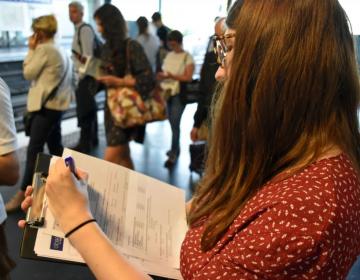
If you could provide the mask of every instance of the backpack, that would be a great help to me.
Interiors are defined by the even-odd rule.
[[[100,39],[95,32],[93,28],[90,24],[84,23],[79,27],[77,36],[78,40],[78,44],[80,48],[80,53],[82,56],[82,46],[80,38],[80,34],[81,30],[84,26],[89,26],[92,31],[94,35],[93,50],[93,56],[99,58],[100,58],[101,54],[101,50],[103,45],[103,43]]]

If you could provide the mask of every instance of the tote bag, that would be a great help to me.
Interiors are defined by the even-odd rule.
[[[157,87],[152,91],[148,99],[144,101],[138,91],[136,91],[134,87],[122,86],[120,87],[113,87],[108,89],[107,94],[107,102],[115,125],[124,128],[130,128],[136,126],[143,125],[148,122],[162,120],[166,119],[166,101],[162,95],[162,91]],[[128,40],[126,50],[126,75],[131,76],[130,66],[129,43]]]

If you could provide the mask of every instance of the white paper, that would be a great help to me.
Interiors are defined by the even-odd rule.
[[[80,74],[91,76],[95,78],[99,78],[103,73],[102,69],[101,71],[102,62],[101,60],[91,56],[84,56],[86,57],[86,61],[84,64],[80,64],[79,70],[78,70]]]
[[[90,208],[99,225],[122,255],[126,256],[129,261],[138,264],[147,273],[177,279],[181,279],[179,268],[180,260],[180,246],[187,230],[185,207],[185,191],[152,178],[120,166],[73,151],[65,149],[62,157],[72,156],[77,167],[88,173]],[[45,226],[39,229],[34,250],[37,255],[74,261],[83,262],[81,257],[64,236],[57,226],[50,211],[46,211]]]

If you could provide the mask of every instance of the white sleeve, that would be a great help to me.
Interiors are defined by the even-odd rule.
[[[0,77],[0,156],[7,154],[16,150],[17,148],[17,142],[13,111],[10,96],[10,91],[8,87],[4,81]]]
[[[191,54],[187,52],[187,57],[185,63],[185,65],[195,64],[194,61],[194,60]]]
[[[93,47],[94,41],[94,32],[88,25],[84,26],[80,29],[80,38],[82,50],[82,55],[91,56],[93,56],[93,51],[94,45]]]

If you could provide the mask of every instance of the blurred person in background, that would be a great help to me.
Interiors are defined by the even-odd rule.
[[[156,57],[159,50],[160,44],[159,38],[155,35],[151,34],[149,31],[148,20],[144,17],[139,17],[136,22],[138,27],[139,33],[136,39],[140,44],[143,48],[148,59],[151,65],[153,71],[155,74],[156,68]]]
[[[0,185],[15,185],[19,178],[19,160],[16,152],[17,146],[16,130],[15,126],[14,117],[11,101],[10,90],[4,81],[0,77]],[[15,263],[11,259],[8,254],[8,250],[5,232],[5,221],[7,217],[4,202],[0,193],[0,278],[5,280],[10,279],[9,272],[15,267]]]
[[[155,85],[155,81],[150,64],[142,47],[138,42],[130,39],[127,36],[126,22],[121,12],[114,6],[110,4],[105,4],[95,11],[94,16],[97,25],[98,31],[105,40],[101,58],[104,64],[104,69],[106,73],[97,80],[102,83],[107,87],[112,87],[125,86],[134,87],[141,95],[144,100],[148,97]],[[132,140],[142,143],[144,139],[145,130],[145,126],[138,126],[130,128],[123,128],[116,126],[112,118],[111,114],[106,101],[105,110],[105,127],[107,146],[104,153],[104,159],[111,162],[116,163],[131,169],[135,169],[131,157],[129,142]],[[127,47],[129,47],[129,51],[132,77],[125,76]]]
[[[156,33],[160,40],[160,47],[157,56],[157,66],[156,71],[161,71],[161,68],[163,64],[163,61],[167,54],[170,49],[169,45],[168,44],[168,34],[170,33],[171,29],[163,24],[161,15],[159,12],[155,12],[152,16],[152,22],[153,24],[156,28]]]
[[[217,63],[217,57],[214,51],[213,36],[211,36],[204,59],[200,74],[200,87],[201,95],[198,102],[197,109],[194,115],[194,124],[190,134],[191,140],[194,142],[200,140],[206,140],[207,133],[205,131],[204,135],[199,135],[199,131],[202,126],[205,127],[201,129],[207,130],[207,126],[206,121],[208,117],[210,109],[212,98],[216,88],[216,82],[215,75],[219,67]],[[215,23],[215,36],[220,37],[224,35],[226,28],[225,19],[227,19],[223,17],[217,19]]]
[[[79,69],[83,64],[87,57],[93,57],[95,48],[97,43],[97,37],[91,25],[83,21],[84,11],[83,5],[79,1],[74,1],[69,4],[69,17],[75,28],[72,43],[72,58],[77,79],[75,94],[76,100],[76,109],[78,121],[78,125],[80,128],[80,138],[76,146],[71,148],[84,153],[89,153],[93,146],[98,146],[98,133],[97,110],[95,95],[98,91],[99,84],[93,77],[79,73]]]
[[[37,154],[43,151],[46,142],[51,155],[61,156],[63,150],[61,130],[61,121],[63,113],[69,108],[72,95],[73,95],[73,86],[72,65],[66,54],[54,41],[54,37],[57,31],[57,21],[54,15],[46,15],[34,19],[32,25],[33,35],[29,37],[29,51],[23,63],[23,71],[24,77],[32,82],[29,91],[27,99],[27,111],[34,113],[29,138],[30,136],[27,152],[24,175],[20,190],[15,195],[6,205],[6,211],[9,212],[19,209],[21,202],[24,197],[24,192],[27,186],[31,185]]]
[[[180,128],[181,118],[186,105],[182,101],[180,95],[180,82],[191,81],[194,71],[194,60],[190,53],[183,49],[183,36],[181,32],[174,30],[169,33],[168,38],[168,44],[171,50],[166,56],[163,63],[162,71],[157,73],[157,79],[161,81],[160,86],[170,95],[167,102],[167,112],[172,132],[171,148],[167,153],[168,158],[165,162],[164,166],[171,169],[177,161],[180,151]]]

